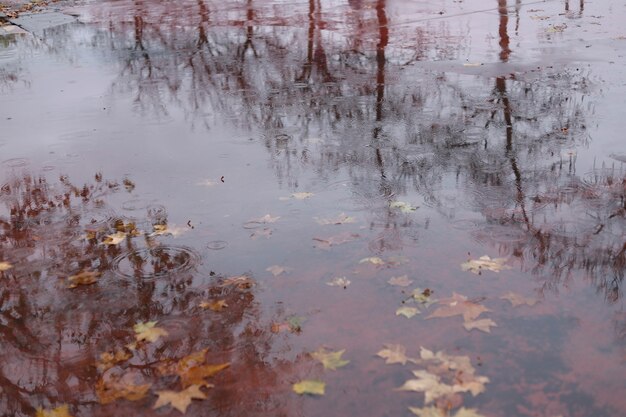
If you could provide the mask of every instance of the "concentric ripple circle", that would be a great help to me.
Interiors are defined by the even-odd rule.
[[[130,278],[140,278],[146,280],[154,279],[173,274],[178,274],[193,269],[199,262],[200,258],[198,254],[190,248],[181,246],[169,246],[165,245],[154,248],[147,248],[135,250],[121,255],[114,259],[113,264],[113,268],[114,272],[122,276]]]

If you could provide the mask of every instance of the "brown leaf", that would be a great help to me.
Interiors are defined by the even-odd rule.
[[[112,353],[110,352],[105,352],[100,355],[100,359],[96,364],[99,371],[103,372],[113,367],[118,363],[123,362],[129,359],[133,356],[132,352],[129,350],[123,349],[119,349]]]
[[[223,308],[228,307],[228,305],[225,300],[215,300],[213,301],[204,301],[199,304],[200,307],[205,309],[209,309],[216,312],[219,312],[223,310]]]
[[[103,239],[103,243],[107,245],[117,245],[126,239],[127,235],[126,233],[117,231],[116,233],[108,235]]]
[[[139,384],[137,382],[142,380],[142,375],[137,371],[132,371],[122,374],[115,372],[115,368],[106,372],[101,379],[98,380],[95,387],[98,398],[101,404],[107,404],[119,399],[126,399],[132,401],[136,401],[142,399],[149,391],[151,384]]]
[[[178,392],[166,390],[164,391],[157,391],[158,397],[157,401],[153,407],[153,410],[169,404],[184,414],[191,403],[193,399],[206,399],[206,395],[201,391],[199,385],[192,385],[182,391]]]
[[[68,288],[75,288],[81,285],[88,285],[96,283],[101,274],[97,271],[82,271],[75,275],[69,276],[68,279],[69,283]]]
[[[211,377],[230,366],[230,363],[222,363],[224,364],[207,365],[203,365],[191,367],[183,372],[177,372],[181,378],[182,387],[186,387],[195,385],[200,386],[212,387],[213,385],[204,380]]]
[[[226,278],[220,286],[224,287],[229,286],[234,286],[240,289],[247,289],[251,288],[255,283],[249,276],[245,275],[240,275],[238,276],[233,276]]]
[[[481,305],[471,302],[465,296],[454,293],[452,297],[447,299],[443,299],[437,302],[443,306],[438,308],[426,318],[428,319],[433,318],[443,318],[456,316],[458,315],[463,316],[465,322],[474,320],[484,312],[492,311]]]

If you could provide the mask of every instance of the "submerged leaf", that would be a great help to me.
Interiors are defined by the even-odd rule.
[[[315,247],[326,250],[334,246],[353,241],[359,238],[361,235],[345,232],[340,234],[333,236],[325,238],[313,238],[314,241],[316,241]]]
[[[389,207],[391,208],[395,208],[399,209],[402,213],[410,213],[416,210],[419,207],[415,207],[408,203],[399,201],[392,201],[394,202],[390,202]]]
[[[271,223],[275,223],[279,218],[280,220],[280,216],[273,217],[269,214],[266,214],[266,215],[259,218],[249,220],[247,223],[258,223],[262,224]]]
[[[345,349],[333,352],[328,350],[321,346],[317,351],[311,353],[312,358],[322,363],[325,369],[335,370],[348,364],[351,361],[342,359],[341,357],[345,351]]]
[[[539,300],[532,298],[527,298],[519,294],[510,291],[499,298],[507,300],[512,304],[513,307],[524,305],[533,306],[538,303]]]
[[[199,304],[200,307],[205,309],[209,309],[213,311],[218,312],[222,311],[224,307],[225,308],[229,306],[228,305],[225,300],[215,300],[211,301],[204,301]]]
[[[97,363],[97,367],[99,371],[103,372],[113,367],[118,363],[123,362],[131,358],[134,355],[128,350],[123,349],[119,349],[113,353],[109,352],[105,352],[100,355],[100,359]]]
[[[359,261],[359,264],[364,263],[370,263],[374,265],[383,265],[386,263],[379,257],[367,257],[369,258],[364,258]]]
[[[256,239],[260,237],[264,237],[267,239],[269,239],[274,231],[270,228],[264,228],[259,230],[255,230],[250,236],[251,239]]]
[[[319,395],[325,395],[325,383],[321,381],[317,380],[303,380],[299,382],[294,384],[293,384],[292,388],[295,393],[302,395],[302,394]]]
[[[334,279],[326,283],[327,285],[332,286],[339,286],[345,288],[351,284],[351,280],[346,279],[346,277],[335,277]]]
[[[153,409],[156,409],[169,404],[184,414],[191,403],[193,399],[206,399],[206,395],[201,391],[199,385],[192,385],[182,391],[178,392],[166,390],[156,392],[159,396],[156,403],[154,404]]]
[[[97,271],[82,271],[75,275],[68,277],[69,284],[67,288],[75,288],[81,285],[88,285],[96,283],[101,274]]]
[[[314,217],[318,224],[323,225],[338,225],[351,223],[355,223],[356,221],[355,217],[348,216],[344,213],[340,213],[337,217],[333,218],[320,218]]]
[[[399,363],[405,365],[409,359],[406,355],[406,349],[403,345],[395,344],[384,344],[385,348],[377,353],[377,356],[386,359],[384,363],[389,364]]]
[[[449,385],[441,382],[441,378],[437,375],[431,373],[425,370],[417,370],[412,372],[417,379],[407,380],[404,385],[398,388],[398,390],[409,391],[424,392],[425,396],[425,404],[428,404],[440,397],[455,394],[454,386]]]
[[[475,409],[469,409],[462,407],[453,414],[448,414],[447,412],[436,407],[426,407],[422,408],[412,407],[408,407],[411,412],[419,417],[485,417],[477,413]]]
[[[147,236],[152,237],[158,236],[169,235],[176,237],[185,233],[189,231],[189,228],[187,227],[170,226],[166,224],[154,224],[153,227],[154,231]]]
[[[284,273],[287,273],[293,270],[293,268],[277,265],[273,265],[267,268],[266,267],[266,271],[270,272],[276,277]]]
[[[181,379],[181,383],[183,387],[198,386],[213,387],[213,384],[208,383],[205,379],[211,377],[229,367],[231,363],[224,363],[222,364],[214,364],[194,366],[184,369],[179,369],[177,372]]]
[[[66,404],[53,409],[45,410],[42,408],[37,408],[36,412],[35,417],[72,417],[69,411],[69,406]]]
[[[492,259],[488,256],[485,255],[476,260],[469,260],[466,262],[461,264],[462,271],[470,271],[475,274],[481,274],[482,270],[489,270],[495,272],[499,272],[506,269],[511,269],[511,267],[505,264],[508,258],[496,258]]]
[[[248,289],[255,285],[255,283],[249,276],[245,275],[240,275],[238,276],[233,276],[226,278],[220,286],[222,287],[231,286],[235,286],[240,289]]]
[[[295,193],[291,194],[291,197],[298,200],[302,200],[307,199],[313,196],[314,196],[314,194],[309,192],[297,192],[299,193]]]
[[[140,322],[135,324],[133,328],[136,334],[136,341],[143,341],[154,342],[162,336],[164,337],[168,335],[168,332],[164,329],[156,327],[157,321],[153,321],[149,322]]]
[[[491,327],[497,327],[497,324],[493,320],[489,319],[479,319],[481,320],[468,321],[464,322],[463,327],[468,331],[475,329],[488,333],[490,333]]]
[[[395,286],[406,287],[412,284],[414,282],[413,281],[409,279],[407,275],[402,275],[402,276],[390,278],[387,282],[391,285]]]
[[[459,315],[463,316],[465,322],[471,321],[477,318],[481,313],[490,311],[490,310],[479,304],[468,301],[467,297],[453,292],[453,297],[447,299],[443,299],[437,302],[443,306],[438,308],[426,318],[428,319],[433,318],[442,318],[451,317]]]
[[[112,372],[113,368],[104,374],[102,378],[97,381],[95,388],[96,393],[101,404],[107,404],[119,399],[126,399],[132,401],[136,401],[145,397],[151,387],[151,383],[143,384],[137,383],[142,377],[140,373],[136,371],[130,371],[122,375]]]
[[[420,312],[417,308],[413,307],[410,307],[405,306],[398,308],[396,311],[396,315],[402,315],[408,318],[410,318],[418,314],[420,314]]]

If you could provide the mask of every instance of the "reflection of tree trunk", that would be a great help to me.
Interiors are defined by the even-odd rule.
[[[308,16],[309,20],[309,24],[307,36],[307,58],[303,68],[302,74],[296,79],[299,83],[309,81],[312,74],[313,64],[314,64],[323,77],[323,82],[330,82],[334,80],[329,70],[325,51],[321,34],[322,19],[321,4],[319,0],[309,0],[309,11]]]
[[[500,56],[500,60],[503,62],[507,62],[511,51],[509,48],[509,37],[507,29],[508,25],[508,15],[507,0],[498,0],[498,9],[500,18],[499,31],[500,40],[499,44],[501,49]]]
[[[199,48],[208,43],[208,39],[205,26],[209,23],[209,11],[204,0],[198,0],[197,2],[199,9],[200,21],[198,25],[198,38],[197,47]]]
[[[373,135],[375,140],[379,139],[381,128],[380,123],[383,118],[383,108],[385,89],[385,65],[386,61],[385,50],[388,43],[388,22],[385,9],[386,4],[386,0],[377,0],[376,7],[379,31],[379,41],[377,45],[376,56],[377,69],[376,80],[376,124],[374,128]],[[376,161],[380,169],[382,180],[386,179],[384,164],[379,145],[376,148]],[[390,195],[392,191],[385,187],[384,191],[385,195]]]

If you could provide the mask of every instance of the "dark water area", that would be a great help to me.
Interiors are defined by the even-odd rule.
[[[614,417],[626,415],[626,315],[622,288],[626,263],[626,28],[626,6],[621,1],[397,1],[387,0],[233,1],[226,2],[121,0],[54,6],[77,20],[71,23],[24,27],[33,33],[0,37],[0,416],[60,416],[64,405],[71,416],[175,416],[182,412],[161,401],[164,392],[198,387],[200,392],[184,411],[187,416],[303,416]],[[292,386],[302,380],[324,381],[325,395],[297,395]],[[320,348],[343,352],[344,366],[329,370],[319,361]],[[204,365],[229,365],[211,374]],[[159,331],[142,333],[141,323]]]

